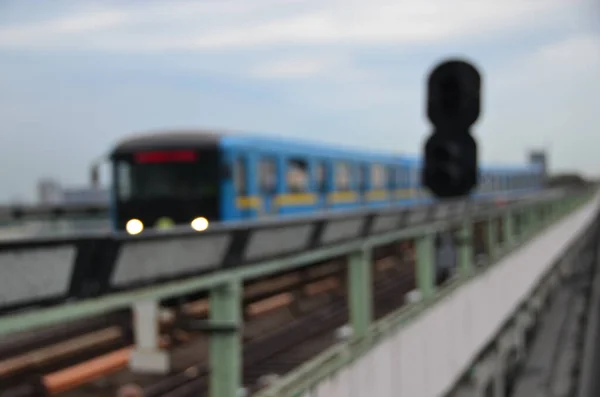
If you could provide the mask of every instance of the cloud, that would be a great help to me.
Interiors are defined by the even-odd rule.
[[[523,153],[518,148],[531,148],[540,147],[552,150],[550,166],[555,169],[577,169],[594,174],[599,168],[595,153],[600,145],[600,135],[593,132],[599,120],[597,114],[600,104],[600,81],[597,74],[600,69],[600,37],[589,34],[576,34],[538,46],[524,56],[510,58],[487,69],[484,82],[485,102],[484,113],[477,129],[483,143],[482,150],[486,158],[496,161],[522,161]]]
[[[12,27],[0,29],[0,47],[16,47],[27,46],[32,44],[43,45],[48,43],[52,43],[56,44],[57,40],[69,39],[71,37],[90,32],[106,30],[121,25],[127,21],[127,14],[119,11],[98,11],[100,12],[76,14],[52,20],[42,23],[38,23],[27,26]]]
[[[298,2],[253,1],[232,0],[225,3],[206,3],[174,2],[116,9],[110,8],[109,4],[81,10],[76,8],[70,16],[33,25],[0,29],[0,48],[58,48],[91,49],[110,51],[217,51],[278,46],[369,45],[392,45],[438,43],[459,38],[471,39],[530,25],[548,25],[560,17],[560,9],[566,4],[560,0],[520,0],[488,1],[458,0],[451,2],[444,0],[433,0],[416,2],[389,0],[372,0],[368,2],[323,2],[312,0],[307,2],[311,7],[303,6]]]
[[[267,79],[293,79],[318,76],[321,75],[334,73],[342,67],[346,66],[342,59],[330,57],[329,58],[313,57],[298,57],[294,58],[289,58],[277,59],[259,63],[250,74],[256,77]]]

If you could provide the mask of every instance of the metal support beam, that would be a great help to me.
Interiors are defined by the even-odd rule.
[[[510,248],[514,243],[514,236],[515,238],[514,229],[514,216],[509,210],[504,216],[503,223],[504,221],[504,226],[503,230],[504,234],[504,247]]]
[[[537,210],[538,206],[537,205],[533,205],[528,208],[529,228],[529,234],[530,236],[538,232],[539,226],[539,220],[537,217]]]
[[[228,332],[215,332],[210,335],[210,363],[211,367],[210,380],[210,397],[227,397],[236,396],[241,386],[242,378],[242,345],[240,332],[242,321],[241,305],[242,299],[242,285],[240,279],[234,279],[210,289],[210,321],[216,323],[224,323],[241,325],[237,328],[233,328]]]
[[[140,373],[150,373],[165,374],[169,372],[170,368],[170,356],[166,351],[162,351],[159,344],[159,307],[157,301],[143,301],[133,304],[133,318],[134,328],[135,348],[130,357],[130,367],[132,371]]]
[[[372,295],[372,274],[373,270],[372,265],[371,248],[364,248],[348,255],[348,286],[350,319],[353,329],[353,335],[357,337],[361,337],[365,336],[372,321],[373,304]]]
[[[435,248],[433,240],[433,235],[427,234],[417,239],[416,255],[417,253],[416,262],[416,271],[417,285],[423,299],[427,299],[433,296],[435,283],[435,271],[434,256]]]
[[[497,233],[497,226],[494,218],[490,218],[485,222],[486,232],[486,237],[488,256],[488,262],[491,263],[495,256],[497,248],[497,241],[498,241],[496,233]]]
[[[463,223],[463,224],[459,232],[459,243],[458,260],[459,274],[463,277],[468,277],[472,273],[474,265],[473,264],[473,226],[470,220]]]

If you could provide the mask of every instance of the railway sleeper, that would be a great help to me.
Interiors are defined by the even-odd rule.
[[[335,342],[331,332],[348,322],[348,314],[347,305],[344,299],[339,299],[334,303],[290,324],[271,335],[249,342],[244,348],[244,384],[249,385],[249,390],[256,390],[258,381],[264,374],[278,373],[282,375],[329,346]],[[208,381],[206,363],[193,367],[197,377],[192,379],[184,374],[180,374],[151,386],[145,390],[145,395],[149,397],[182,397],[194,395],[206,395]],[[378,285],[375,294],[377,302],[388,302],[386,309],[390,310],[395,303],[403,301],[402,280],[387,280],[384,284]],[[318,351],[308,350],[299,356],[291,358],[286,357],[286,351],[294,349],[303,350],[302,346],[313,339],[322,337],[328,341]]]

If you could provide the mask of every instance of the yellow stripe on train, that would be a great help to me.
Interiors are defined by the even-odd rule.
[[[388,191],[379,189],[380,190],[372,190],[367,192],[366,197],[368,201],[373,201],[388,200],[389,196],[388,195]]]
[[[395,194],[395,199],[399,200],[404,199],[409,199],[415,197],[416,193],[416,189],[410,188],[405,188],[403,189],[396,189]]]
[[[318,201],[318,195],[314,193],[293,193],[273,196],[273,204],[278,207],[308,205],[316,205]],[[353,191],[344,191],[342,192],[335,192],[329,193],[327,199],[329,203],[357,203],[359,197],[358,193]],[[236,205],[238,209],[260,209],[263,205],[263,199],[259,196],[241,196],[236,198]],[[385,190],[380,189],[366,192],[366,199],[369,201],[382,201],[390,199],[392,194]],[[414,198],[418,193],[425,193],[420,192],[416,189],[396,189],[393,194],[394,200]]]
[[[258,196],[240,196],[236,198],[236,204],[237,208],[242,209],[249,209],[260,208],[262,205],[262,199]]]
[[[358,200],[358,196],[356,192],[348,191],[344,191],[342,192],[333,192],[328,195],[328,201],[331,203],[348,203],[357,202]]]
[[[312,193],[293,193],[291,194],[287,194],[279,195],[275,197],[275,204],[279,206],[309,205],[315,205],[317,202],[317,195]]]

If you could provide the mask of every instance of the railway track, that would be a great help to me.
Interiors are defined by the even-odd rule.
[[[162,344],[172,353],[173,371],[167,376],[132,374],[127,368],[130,353],[133,347],[133,335],[130,311],[123,311],[99,318],[46,329],[25,335],[14,336],[0,344],[0,397],[45,397],[49,396],[82,397],[114,397],[117,389],[124,384],[137,384],[143,389],[145,397],[177,397],[205,395],[208,381],[208,338],[204,335],[187,330],[180,325],[188,319],[202,319],[207,317],[209,309],[205,295],[196,296],[178,301],[169,301],[169,308],[164,311],[161,321]],[[271,380],[288,372],[333,344],[347,331],[348,311],[346,304],[346,265],[342,257],[324,263],[314,264],[303,269],[251,282],[244,286],[244,382],[248,392],[256,391]],[[414,245],[411,240],[376,249],[373,254],[374,262],[374,316],[380,317],[403,305],[406,294],[415,288],[414,269]]]

